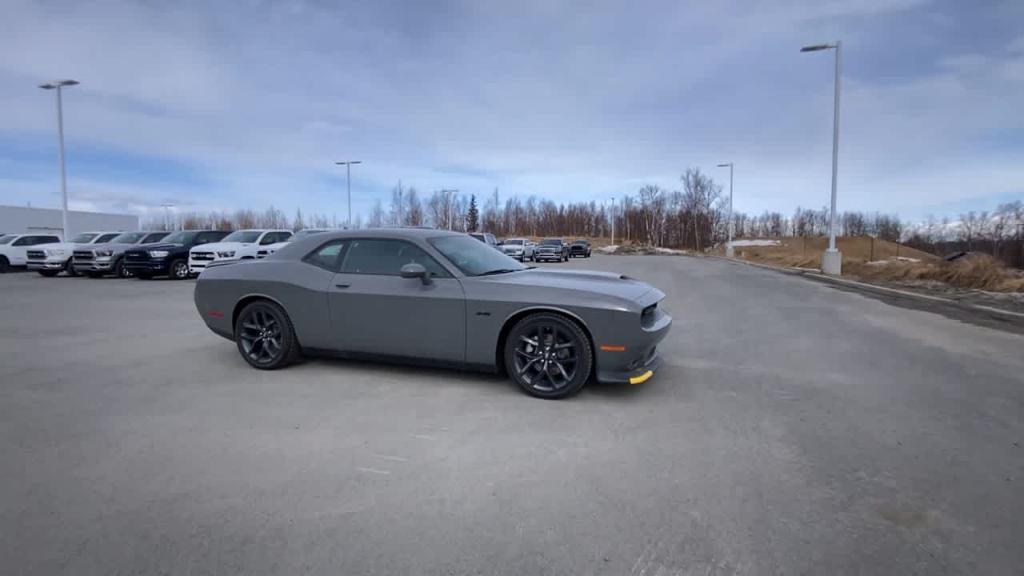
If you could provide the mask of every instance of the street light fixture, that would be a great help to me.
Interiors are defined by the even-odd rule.
[[[836,247],[836,200],[840,112],[841,40],[831,44],[819,44],[802,47],[800,52],[812,52],[835,49],[834,92],[834,118],[832,172],[830,225],[829,238],[829,246],[822,258],[822,273],[833,275],[841,275],[842,256]]]
[[[720,168],[728,167],[730,172],[730,193],[729,200],[728,223],[728,240],[726,250],[726,257],[734,257],[733,238],[734,230],[733,207],[733,174],[734,166],[732,162],[727,163],[721,163],[716,166]]]
[[[64,239],[66,241],[70,237],[70,233],[68,219],[68,204],[66,184],[66,175],[64,155],[64,145],[62,111],[62,88],[78,85],[78,81],[69,79],[65,79],[42,84],[38,87],[47,90],[56,90],[56,99],[58,130],[59,159],[61,178],[62,208],[62,223]]]
[[[361,161],[340,161],[334,163],[337,165],[342,165],[346,166],[347,191],[348,199],[348,216],[346,228],[351,229],[352,219],[350,174],[350,167],[354,164],[361,164]]]

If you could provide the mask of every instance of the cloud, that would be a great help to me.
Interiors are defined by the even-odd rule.
[[[70,75],[84,82],[65,94],[68,157],[118,156],[124,165],[175,166],[196,177],[184,183],[153,167],[142,181],[125,182],[125,170],[99,163],[81,181],[72,173],[73,196],[101,207],[146,210],[168,199],[210,208],[275,205],[329,213],[343,208],[344,173],[332,161],[353,158],[365,161],[353,171],[354,206],[364,212],[400,178],[424,191],[452,186],[468,193],[536,194],[559,200],[598,200],[632,191],[646,181],[674,187],[682,169],[733,160],[737,165],[737,208],[751,210],[822,205],[828,198],[831,141],[831,60],[826,54],[798,54],[800,44],[843,38],[845,55],[839,207],[920,212],[950,201],[1024,190],[1013,168],[1024,144],[1012,94],[1021,94],[1024,65],[1015,11],[998,13],[1004,23],[977,22],[1001,42],[980,42],[966,23],[961,37],[950,38],[952,24],[986,16],[968,8],[911,1],[582,3],[378,2],[340,6],[316,2],[140,3],[107,0],[98,4],[10,2],[0,29],[0,64],[0,159],[12,156],[13,143],[36,142],[38,156],[53,155],[52,96],[33,87],[41,80]],[[38,174],[19,174],[17,182],[52,182],[53,174],[31,164]],[[0,199],[25,197],[3,184]]]

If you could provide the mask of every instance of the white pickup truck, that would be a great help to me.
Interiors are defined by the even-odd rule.
[[[12,267],[22,267],[27,265],[27,251],[37,246],[43,249],[61,242],[60,237],[54,234],[7,234],[0,237],[0,273],[6,272]]]
[[[291,240],[293,233],[288,230],[240,230],[232,233],[219,242],[194,246],[189,252],[189,273],[194,276],[199,274],[208,266],[214,262],[237,260],[260,259],[271,254]]]
[[[26,251],[27,260],[26,267],[30,270],[34,270],[45,276],[57,276],[62,270],[73,276],[79,275],[74,271],[73,260],[73,252],[77,248],[94,244],[103,244],[119,236],[122,232],[112,231],[83,232],[73,237],[67,242],[31,248]]]

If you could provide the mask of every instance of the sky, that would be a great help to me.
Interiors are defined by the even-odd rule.
[[[691,166],[709,173],[728,190],[728,172],[716,164],[735,163],[735,209],[752,213],[826,207],[831,189],[833,52],[799,53],[802,44],[843,41],[838,210],[882,211],[913,219],[989,209],[1024,195],[1024,2],[901,0],[566,2],[543,0],[438,2],[205,2],[0,0],[0,204],[60,207],[54,92],[37,88],[44,81],[70,77],[82,83],[64,92],[64,122],[70,207],[157,216],[169,202],[180,211],[278,207],[291,216],[296,208],[346,218],[345,172],[337,160],[361,160],[351,173],[353,211],[365,214],[400,181],[425,193],[448,187],[481,197],[536,196],[560,202],[607,201],[651,184],[678,190],[680,174]]]

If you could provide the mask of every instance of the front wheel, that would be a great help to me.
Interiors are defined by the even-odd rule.
[[[240,313],[235,325],[235,338],[239,351],[247,362],[253,367],[266,370],[282,368],[294,361],[299,356],[299,346],[290,320],[283,308],[271,301],[258,301],[248,304]]]
[[[171,262],[169,269],[169,275],[172,280],[182,280],[189,277],[189,271],[187,261],[179,259]]]
[[[76,277],[80,275],[74,268],[73,264],[73,260],[69,258],[65,265],[63,269],[67,275],[72,277]]]
[[[9,261],[6,257],[0,255],[0,273],[7,273],[10,267]]]
[[[509,333],[504,352],[505,365],[511,379],[526,392],[534,396],[547,399],[558,399],[574,395],[583,387],[589,378],[593,361],[591,346],[583,330],[573,321],[557,313],[534,313],[517,322]]]
[[[38,272],[41,276],[48,277],[54,277],[58,275],[60,271],[58,270],[38,270]]]
[[[122,259],[117,260],[114,266],[114,275],[119,278],[130,278],[133,274],[126,268],[123,257]]]

